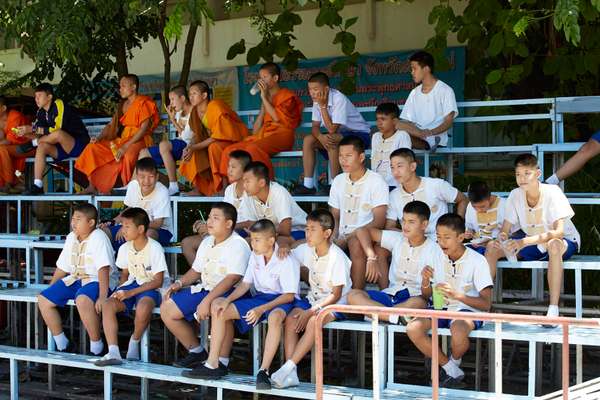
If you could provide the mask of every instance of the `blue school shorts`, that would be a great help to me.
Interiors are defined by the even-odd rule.
[[[291,231],[291,237],[295,240],[302,240],[306,238],[305,231],[303,230],[298,230],[294,231]]]
[[[592,135],[591,138],[591,139],[595,140],[595,141],[600,143],[600,131],[598,131]]]
[[[473,250],[482,255],[485,255],[486,249],[486,247],[484,246],[474,246],[470,244],[468,244],[465,246]]]
[[[305,298],[301,298],[303,299],[295,299],[293,303],[292,304],[292,309],[297,308],[299,308],[303,310],[307,310],[311,308],[312,307],[308,300]],[[332,314],[336,320],[340,321],[345,319],[345,316],[341,313],[337,312],[333,312]]]
[[[367,293],[370,298],[386,307],[393,307],[398,304],[400,304],[408,300],[411,296],[408,289],[404,289],[397,292],[393,295],[391,295],[383,291],[375,290],[367,290]]]
[[[194,293],[191,292],[191,287],[187,287],[180,290],[172,294],[171,298],[179,309],[183,315],[186,320],[191,321],[195,320],[194,315],[196,311],[198,306],[202,301],[210,292],[204,289],[198,292]],[[220,297],[225,297],[229,295],[233,290],[229,290],[224,294]]]
[[[181,160],[183,153],[183,151],[187,145],[186,141],[179,139],[173,139],[169,141],[171,142],[172,148],[171,153],[175,161]],[[164,162],[160,153],[159,147],[157,144],[156,146],[152,146],[148,148],[150,155],[157,165],[164,165]]]
[[[371,146],[371,136],[370,132],[345,131],[339,133],[344,137],[349,136],[356,136],[362,140],[365,146],[365,149],[369,149]],[[319,153],[327,160],[329,159],[327,150],[323,149],[319,149]]]
[[[131,314],[134,308],[141,299],[145,297],[150,297],[153,301],[154,299],[155,307],[159,307],[161,303],[161,292],[157,289],[152,290],[148,290],[140,293],[132,297],[127,298],[123,302],[126,308],[125,313],[129,315]],[[115,292],[121,290],[126,291],[138,288],[140,285],[135,281],[128,285],[119,287],[115,289]]]
[[[57,154],[56,161],[60,161],[64,160],[68,158],[77,158],[81,154],[88,143],[88,141],[83,141],[75,137],[75,143],[72,150],[67,153],[63,147],[59,143],[55,144],[57,150]]]
[[[530,245],[532,246],[527,246],[521,249],[518,254],[518,257],[524,261],[546,261],[550,258],[547,251],[544,252],[540,251],[537,245]],[[563,255],[563,262],[569,259],[578,251],[578,247],[577,243],[569,239],[563,238],[563,240],[567,245],[567,249]],[[526,234],[522,231],[518,231],[513,234],[513,238],[518,239],[522,239]]]
[[[259,292],[254,296],[237,300],[232,303],[236,308],[240,316],[240,319],[234,321],[234,324],[240,333],[244,334],[249,331],[252,326],[247,323],[244,317],[248,312],[254,308],[265,304],[280,296],[282,294],[268,294]],[[273,310],[280,309],[284,311],[286,315],[292,310],[294,302],[279,305],[263,314],[257,323],[258,323],[266,319]]]
[[[83,295],[87,296],[95,303],[99,296],[99,282],[91,282],[83,286],[80,280],[75,281],[72,285],[68,286],[61,279],[41,292],[40,294],[57,306],[64,307],[69,300],[75,300],[78,296]],[[110,295],[110,289],[108,294]]]
[[[448,319],[438,319],[438,328],[444,328],[449,329],[451,325],[454,320]],[[474,327],[474,331],[480,329],[483,325],[483,321],[475,320],[473,320]],[[472,310],[464,309],[460,309],[459,312],[473,312]],[[430,309],[434,309],[432,308],[430,307]]]
[[[109,227],[111,233],[113,249],[116,251],[127,241],[121,240],[117,241],[115,238],[117,234],[121,227],[120,223]],[[169,245],[172,237],[172,233],[164,229],[160,228],[156,231],[158,231],[158,242],[164,247]]]

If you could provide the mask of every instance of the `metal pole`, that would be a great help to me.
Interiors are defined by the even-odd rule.
[[[376,313],[372,313],[372,364],[373,373],[372,371],[373,387],[373,400],[380,400],[380,389],[379,360],[379,328],[379,315]]]
[[[438,320],[436,317],[432,317],[431,329],[432,351],[431,375],[432,387],[432,400],[439,400],[439,356],[438,333]]]
[[[568,322],[563,322],[562,325],[563,334],[562,353],[562,383],[563,399],[568,400],[569,386],[569,339],[568,341],[569,333],[569,327]]]
[[[495,350],[495,394],[502,394],[502,341],[501,337],[502,331],[502,326],[501,322],[495,322],[495,338],[494,342]]]

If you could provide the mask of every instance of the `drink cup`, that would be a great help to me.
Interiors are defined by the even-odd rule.
[[[254,85],[251,87],[250,91],[249,91],[252,96],[254,96],[258,94],[260,90],[258,85],[258,81],[256,81]]]
[[[513,263],[517,263],[517,257],[515,253],[508,249],[507,249],[506,245],[508,241],[504,241],[503,243],[502,241],[502,247],[506,258],[508,262]]]
[[[444,307],[445,300],[442,291],[435,286],[433,286],[432,291],[433,306],[435,310],[442,310]]]

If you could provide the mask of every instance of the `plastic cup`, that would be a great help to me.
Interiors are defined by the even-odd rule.
[[[507,241],[503,241],[505,242],[502,242],[502,247],[506,258],[508,262],[513,263],[517,263],[517,255],[513,252],[507,249],[506,247]]]
[[[435,287],[433,287],[432,300],[433,298],[433,306],[435,310],[442,310],[444,307],[445,300],[442,291]]]
[[[251,88],[249,92],[253,96],[259,93],[260,90],[258,84],[258,80]]]

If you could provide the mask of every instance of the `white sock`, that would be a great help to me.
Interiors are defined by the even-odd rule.
[[[228,366],[230,361],[229,357],[219,357],[219,362],[223,364],[223,365],[227,367]]]
[[[462,375],[464,375],[464,372],[454,363],[449,361],[449,362],[442,366],[442,367],[449,376],[453,378],[457,378]]]
[[[303,185],[307,188],[311,189],[314,188],[314,178],[312,177],[308,178],[306,177],[305,176]]]
[[[34,147],[36,147],[38,145],[38,141],[37,139],[33,139],[31,142]]]
[[[63,331],[59,335],[53,336],[56,346],[57,350],[61,351],[66,349],[69,343],[69,341]]]
[[[204,364],[205,367],[212,370],[217,369],[218,366],[216,367],[211,366],[208,362],[207,360]]]
[[[128,345],[128,349],[127,353],[126,358],[131,359],[140,359],[140,340],[136,340],[131,337]]]
[[[559,307],[556,305],[549,305],[548,309],[547,316],[552,317],[560,316],[559,315]]]
[[[204,349],[202,345],[199,345],[199,346],[189,349],[189,352],[192,353],[201,353]]]
[[[388,318],[390,323],[393,324],[397,324],[399,321],[399,315],[395,314],[394,315],[390,315]]]
[[[118,345],[109,345],[108,348],[108,354],[109,354],[111,358],[120,359],[122,358],[120,354],[119,347]]]
[[[558,178],[556,174],[553,174],[553,175],[546,179],[544,183],[557,185],[560,183],[560,179]]]
[[[179,192],[178,182],[169,182],[169,185],[168,190],[170,195],[172,195]]]
[[[102,340],[96,341],[90,340],[90,351],[95,355],[100,355],[102,352],[104,348],[104,344]]]
[[[462,358],[456,359],[452,356],[450,357],[450,361],[454,363],[456,366],[460,366],[461,362],[462,362]]]
[[[43,188],[43,181],[39,179],[34,179],[34,185],[40,188]]]
[[[291,360],[287,360],[284,364],[280,369],[284,376],[286,376],[292,372],[296,367],[296,364]]]

